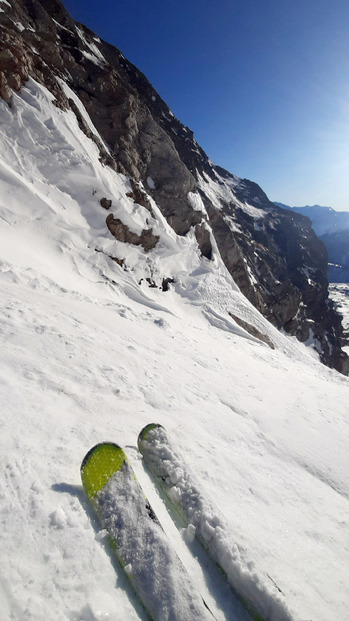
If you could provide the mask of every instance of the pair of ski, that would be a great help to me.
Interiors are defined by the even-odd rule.
[[[92,448],[84,458],[81,467],[81,475],[83,486],[96,512],[102,527],[107,530],[112,548],[138,598],[153,621],[212,621],[214,616],[193,584],[186,570],[171,545],[137,480],[124,452],[118,445],[111,443],[101,443]],[[277,593],[271,593],[250,570],[246,571],[237,546],[214,509],[206,499],[168,438],[162,425],[149,424],[140,432],[138,439],[138,446],[148,470],[172,507],[178,514],[233,588],[234,593],[246,609],[254,621],[292,621],[292,617]]]

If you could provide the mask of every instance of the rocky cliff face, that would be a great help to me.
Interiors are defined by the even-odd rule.
[[[147,194],[154,198],[168,222],[179,235],[195,234],[200,252],[210,261],[215,251],[220,253],[226,266],[243,293],[274,325],[304,341],[314,342],[324,363],[347,374],[349,369],[348,358],[340,349],[342,331],[340,318],[328,297],[326,272],[327,254],[324,246],[314,234],[308,218],[282,209],[271,203],[259,186],[252,182],[240,179],[212,163],[194,139],[193,133],[176,119],[142,73],[124,58],[119,50],[98,38],[94,33],[71,18],[59,0],[4,0],[1,4],[0,22],[2,34],[0,53],[0,95],[11,107],[11,93],[20,89],[30,76],[45,85],[54,95],[56,105],[63,109],[71,109],[76,114],[81,128],[98,145],[101,162],[131,177],[134,201],[147,205]],[[106,228],[126,242],[141,245],[145,252],[158,241],[149,229],[135,239],[127,233],[124,224],[108,213]],[[95,135],[84,119],[76,103],[64,94],[63,81],[74,91],[87,110],[104,143]]]
[[[326,247],[328,254],[328,278],[330,282],[345,283],[349,283],[349,212],[338,212],[330,207],[320,206],[319,205],[299,207],[291,207],[277,203],[277,205],[309,217],[312,223],[312,226],[318,237],[322,240]]]
[[[329,256],[328,273],[329,281],[333,283],[349,283],[349,228],[348,230],[325,233],[321,237],[321,239],[325,245]]]

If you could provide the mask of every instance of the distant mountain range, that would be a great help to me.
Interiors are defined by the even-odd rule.
[[[329,256],[328,273],[329,282],[342,282],[349,283],[349,212],[339,212],[330,207],[317,205],[300,207],[291,207],[276,201],[277,206],[294,211],[310,218],[314,231],[325,244]]]

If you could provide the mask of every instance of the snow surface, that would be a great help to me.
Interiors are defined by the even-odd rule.
[[[192,208],[196,211],[200,212],[205,215],[207,216],[207,212],[201,197],[198,193],[189,192],[188,195],[188,201]]]
[[[25,30],[25,28],[21,22],[20,21],[14,22],[20,32],[23,32],[21,31]]]
[[[76,30],[80,38],[86,46],[90,49],[90,53],[83,52],[83,54],[93,62],[98,65],[102,65],[106,63],[106,61],[103,55],[96,44],[91,41],[89,41],[83,30],[78,26],[76,26]],[[95,42],[97,40],[94,38]]]
[[[329,621],[349,618],[347,575],[349,559],[349,533],[348,379],[321,365],[315,355],[298,342],[277,332],[246,300],[225,269],[215,247],[213,261],[201,258],[194,235],[177,237],[151,199],[153,215],[126,196],[131,187],[127,178],[100,164],[98,149],[80,130],[72,112],[59,111],[46,89],[30,80],[13,101],[12,109],[0,100],[0,191],[1,415],[0,546],[1,550],[0,593],[2,621],[129,621],[145,618],[122,571],[114,562],[81,488],[79,469],[82,458],[96,442],[115,441],[123,447],[163,527],[200,592],[218,620],[246,621],[246,615],[219,575],[195,547],[186,545],[193,532],[182,538],[148,476],[136,447],[137,434],[144,425],[154,421],[164,425],[187,463],[226,522],[236,544],[253,560],[253,574],[276,583],[295,620]],[[116,241],[105,228],[106,211],[98,204],[102,197],[113,198],[111,211],[134,231],[152,227],[161,240],[151,252]],[[229,311],[257,328],[276,346],[274,350],[251,336],[230,318]],[[147,287],[146,276],[160,284],[165,276],[176,280],[167,292]],[[124,258],[126,269],[120,268],[111,257]]]
[[[154,190],[156,186],[155,187],[155,183],[153,179],[149,176],[148,175],[146,182],[147,180],[147,184],[149,188]]]
[[[226,179],[222,177],[216,172],[216,181],[210,178],[207,174],[203,173],[200,177],[199,186],[206,194],[217,209],[221,210],[224,203],[233,204],[246,213],[252,218],[256,220],[263,218],[268,214],[264,209],[259,209],[245,202],[238,200],[231,190],[239,185],[236,177]]]

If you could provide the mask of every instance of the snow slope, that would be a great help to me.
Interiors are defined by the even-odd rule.
[[[115,563],[82,491],[79,472],[81,459],[93,444],[107,440],[119,443],[124,449],[169,538],[216,618],[242,621],[249,618],[205,556],[177,530],[147,475],[136,447],[138,432],[148,422],[164,424],[171,438],[225,521],[255,574],[278,590],[296,620],[326,621],[347,619],[349,612],[347,581],[349,534],[348,379],[323,366],[305,346],[277,332],[244,298],[224,268],[217,251],[212,262],[200,257],[194,236],[177,237],[152,202],[152,214],[131,200],[129,180],[100,164],[97,147],[79,129],[74,114],[56,109],[47,90],[32,80],[16,96],[11,110],[0,100],[0,163],[1,419],[0,542],[1,550],[0,589],[1,612],[3,621],[126,621],[145,618],[120,568]],[[112,212],[137,233],[150,226],[161,239],[151,252],[116,241],[105,226],[106,211],[98,203],[102,197],[113,198]],[[274,344],[274,350],[232,321],[229,311],[253,326]],[[168,292],[148,287],[147,276],[159,284],[165,276],[176,280]],[[124,258],[127,269],[123,270],[110,257]]]

